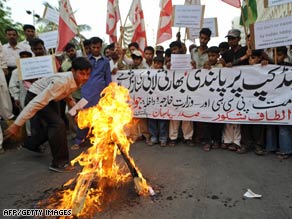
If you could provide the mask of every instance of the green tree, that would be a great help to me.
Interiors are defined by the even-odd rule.
[[[5,30],[7,27],[11,27],[16,29],[18,31],[19,35],[19,39],[23,39],[24,37],[22,30],[22,26],[20,23],[16,22],[15,23],[11,17],[11,8],[10,8],[5,5],[6,0],[0,0],[0,38],[1,43],[3,44],[7,43],[5,32]]]

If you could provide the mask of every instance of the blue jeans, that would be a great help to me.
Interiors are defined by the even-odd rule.
[[[154,119],[148,119],[149,132],[150,132],[151,137],[151,141],[156,143],[159,139],[159,141],[164,143],[167,142],[168,132],[168,125],[167,127],[168,120]]]
[[[291,137],[292,131],[292,127],[287,125],[267,125],[266,134],[266,150],[269,151],[276,151],[277,149],[278,144],[279,146],[279,151],[282,153],[287,154],[291,154],[292,152],[292,135]]]

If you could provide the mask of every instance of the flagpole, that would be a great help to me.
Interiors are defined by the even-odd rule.
[[[127,21],[129,17],[130,11],[129,9],[129,11],[124,22],[123,26],[120,26],[120,36],[118,42],[118,46],[122,47],[124,35],[124,31],[126,24]],[[122,25],[122,21],[120,17],[120,21]]]
[[[77,34],[80,40],[80,44],[82,52],[84,57],[88,57],[87,56],[84,45],[81,34],[80,33],[79,28],[77,28]]]
[[[244,15],[242,5],[241,8],[241,16],[243,27],[244,27],[245,37],[246,38],[248,34],[247,31],[247,29]],[[247,48],[250,49],[250,46],[246,43],[247,44]]]

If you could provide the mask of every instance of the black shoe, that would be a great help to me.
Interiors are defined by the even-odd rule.
[[[172,147],[176,146],[177,142],[177,140],[170,140],[168,144],[168,146]]]
[[[256,145],[254,151],[256,155],[261,156],[266,155],[266,151],[263,150],[262,147],[257,145],[257,147]]]
[[[184,140],[184,144],[188,145],[189,146],[194,146],[195,145],[193,141],[190,139],[186,139],[188,140]]]
[[[51,164],[49,167],[49,171],[50,170],[61,173],[74,171],[75,169],[75,167],[69,164],[66,164],[62,166],[56,165]]]
[[[42,153],[40,154],[44,153],[46,148],[44,147],[46,146],[41,145],[36,148],[32,148],[26,145],[27,144],[24,144],[20,145],[24,148],[28,149],[28,150],[38,153]]]

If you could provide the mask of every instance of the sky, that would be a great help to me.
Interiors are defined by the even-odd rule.
[[[106,35],[106,20],[107,0],[70,0],[73,11],[76,11],[75,18],[78,24],[86,24],[92,27],[91,31],[82,33],[85,37],[89,38],[93,36],[98,36],[105,40],[108,44],[109,40],[108,35]],[[204,18],[217,17],[218,24],[219,36],[211,39],[208,45],[211,46],[217,46],[221,41],[226,41],[225,37],[229,29],[232,29],[232,18],[240,16],[240,9],[236,8],[225,3],[220,0],[201,0],[201,4],[205,6]],[[12,18],[15,22],[19,22],[25,24],[33,24],[33,20],[32,15],[27,15],[26,10],[34,11],[34,13],[43,16],[44,10],[45,8],[43,4],[44,0],[7,0],[6,5],[11,8]],[[159,18],[160,9],[159,6],[159,0],[141,0],[144,16],[148,45],[155,46],[157,29]],[[123,23],[131,5],[131,0],[119,0],[119,4],[122,21]],[[186,0],[172,0],[172,5],[183,5]],[[58,0],[46,0],[53,6],[58,7]],[[177,26],[172,28],[173,41],[175,40],[175,36],[178,30]],[[172,40],[169,40],[161,44],[166,48]],[[184,29],[182,29],[181,33],[182,39],[184,36]],[[191,41],[186,41],[187,46],[191,44]],[[197,40],[196,42],[197,46],[199,44]]]

